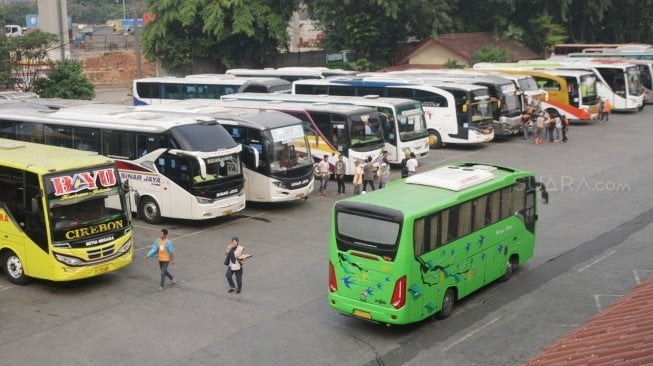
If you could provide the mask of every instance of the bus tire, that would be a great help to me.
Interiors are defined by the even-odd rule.
[[[514,256],[511,256],[506,265],[506,272],[499,279],[500,282],[504,282],[509,280],[515,272],[518,265],[518,259],[516,255],[512,255]]]
[[[453,311],[454,306],[456,297],[454,288],[448,288],[445,293],[442,300],[442,305],[440,311],[435,315],[439,319],[445,319],[449,317]]]
[[[19,257],[12,251],[7,251],[2,257],[2,267],[5,274],[8,280],[12,283],[18,285],[25,285],[29,281],[29,277],[25,275],[24,267]]]
[[[139,203],[138,212],[139,218],[140,218],[147,223],[156,225],[160,223],[162,220],[161,214],[159,206],[153,198],[149,197],[142,197]]]
[[[438,131],[430,129],[429,131],[428,129],[428,137],[429,147],[432,149],[437,149],[442,147],[442,141],[441,136]]]

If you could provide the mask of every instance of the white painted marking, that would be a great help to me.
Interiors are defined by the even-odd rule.
[[[450,345],[444,348],[441,352],[444,352],[458,344],[473,336],[474,335],[485,328],[498,321],[501,318],[495,318],[489,322],[469,333],[457,341]]]
[[[613,254],[617,252],[617,250],[614,250],[610,252],[602,257],[599,258],[585,266],[581,267],[578,271],[578,272],[582,272],[595,264],[596,264],[605,259]]]
[[[633,270],[633,273],[636,283],[639,284],[641,283],[641,279],[639,275],[640,272],[653,272],[653,270]]]
[[[599,311],[603,310],[600,299],[600,297],[621,297],[624,295],[605,295],[595,294],[594,296],[596,308],[597,308],[597,311]]]

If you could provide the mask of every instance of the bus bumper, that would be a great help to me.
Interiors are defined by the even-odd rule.
[[[405,324],[409,323],[407,304],[402,309],[395,309],[390,306],[379,306],[354,300],[340,296],[336,293],[329,293],[328,296],[329,305],[341,314],[363,320],[384,324]]]
[[[274,184],[275,183],[271,184],[271,193],[270,197],[269,202],[284,202],[297,200],[301,199],[305,199],[313,192],[315,179],[309,177],[310,181],[306,186],[296,189],[289,189],[280,187]]]
[[[129,238],[130,248],[122,254],[118,253],[113,257],[105,263],[100,263],[76,267],[64,265],[63,263],[56,261],[53,267],[53,273],[52,280],[63,282],[93,277],[118,270],[130,264],[133,259],[134,250],[133,239]],[[120,246],[116,244],[115,248],[118,250]]]
[[[224,200],[220,200],[207,204],[198,204],[199,211],[193,215],[192,219],[199,220],[209,219],[217,217],[227,216],[244,209],[246,200],[244,189],[237,195],[231,196]]]

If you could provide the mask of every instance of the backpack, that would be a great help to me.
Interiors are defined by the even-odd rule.
[[[408,169],[406,165],[407,160],[405,157],[401,162],[401,177],[404,178],[408,176]]]

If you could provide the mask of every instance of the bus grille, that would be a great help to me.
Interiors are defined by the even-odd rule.
[[[99,248],[90,250],[89,249],[87,253],[90,260],[94,260],[109,256],[113,254],[114,252],[114,247],[113,245],[102,248]]]

